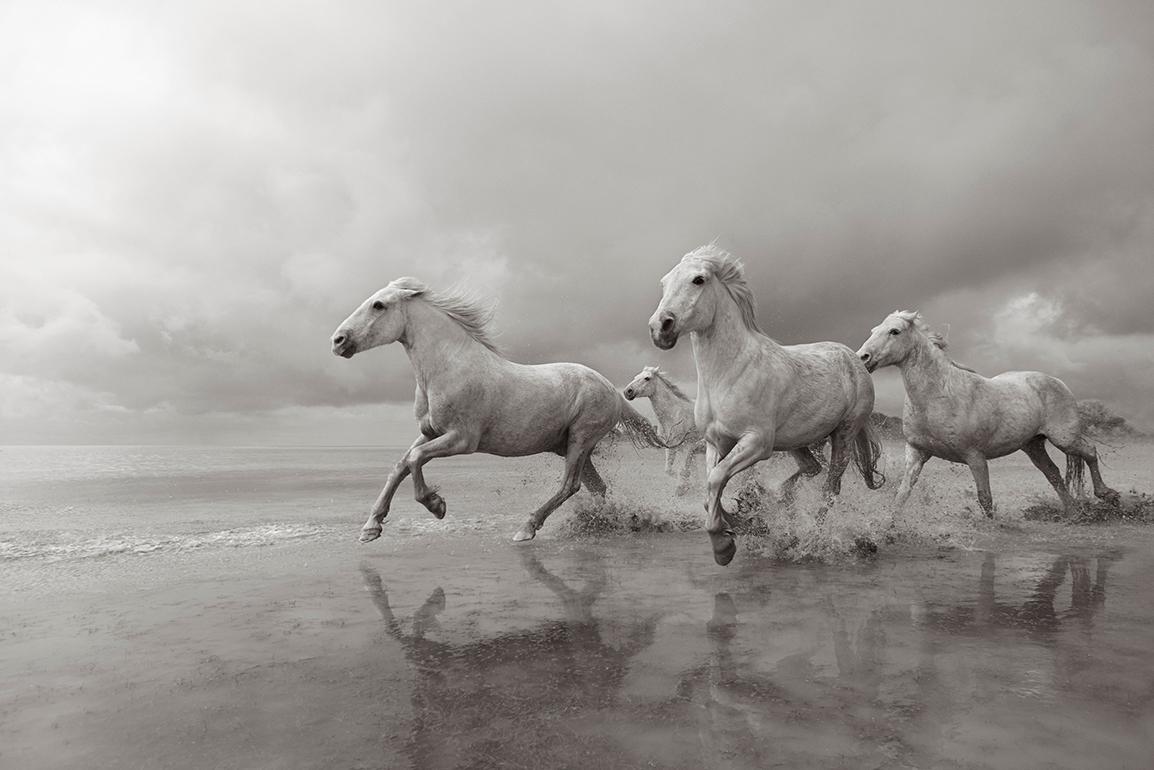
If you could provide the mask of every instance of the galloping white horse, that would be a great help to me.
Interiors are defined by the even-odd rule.
[[[840,492],[842,476],[851,456],[871,490],[882,486],[885,477],[876,469],[881,449],[869,420],[875,399],[871,377],[853,351],[839,343],[828,342],[783,346],[766,336],[757,325],[752,295],[739,259],[717,247],[709,244],[689,253],[661,281],[663,296],[649,323],[652,340],[659,349],[672,349],[681,334],[690,332],[698,376],[698,395],[695,406],[696,423],[706,440],[708,530],[717,564],[729,564],[736,551],[733,516],[722,508],[721,497],[726,484],[734,475],[781,450],[790,451],[800,468],[786,483],[787,496],[800,477],[817,475],[822,467],[809,448],[815,441],[831,437],[831,459],[824,491],[827,507]]]
[[[433,458],[480,452],[502,456],[522,456],[554,451],[565,458],[565,472],[560,490],[532,515],[513,540],[531,540],[546,518],[584,483],[591,493],[603,495],[607,486],[589,460],[594,446],[619,423],[638,445],[664,447],[653,426],[623,400],[606,378],[586,366],[570,363],[524,365],[511,362],[499,355],[486,330],[490,312],[456,294],[434,292],[416,278],[398,278],[363,302],[338,328],[331,338],[333,353],[348,359],[359,352],[398,341],[405,347],[416,376],[415,412],[421,433],[393,469],[361,532],[363,543],[378,538],[397,487],[411,472],[416,499],[438,518],[445,516],[446,502],[426,485],[421,467]]]
[[[694,459],[697,455],[705,452],[704,436],[697,430],[694,415],[694,402],[656,366],[646,366],[622,392],[627,400],[649,397],[660,426],[663,440],[666,444],[666,473],[673,476],[676,454],[683,446],[688,448],[677,491],[679,495],[687,493]]]
[[[1083,459],[1089,465],[1096,497],[1117,503],[1119,494],[1105,485],[1100,475],[1096,449],[1084,436],[1075,397],[1061,380],[1040,372],[1014,371],[987,378],[952,361],[945,352],[945,338],[929,330],[918,312],[895,311],[876,327],[857,353],[870,371],[892,364],[900,369],[906,392],[902,429],[907,442],[905,471],[895,499],[899,508],[904,504],[930,456],[968,465],[975,479],[980,505],[987,516],[993,516],[994,506],[990,488],[987,461],[1022,449],[1052,485],[1068,512],[1075,504],[1068,488],[1072,476],[1079,475]],[[1067,455],[1069,472],[1066,483],[1044,447],[1047,439]]]

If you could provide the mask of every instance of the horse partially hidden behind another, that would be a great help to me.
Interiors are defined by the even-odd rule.
[[[872,380],[856,354],[843,344],[830,342],[782,346],[764,334],[757,325],[752,294],[746,282],[741,262],[729,253],[711,244],[689,253],[661,280],[663,296],[649,323],[652,340],[659,349],[672,349],[681,334],[690,332],[698,376],[695,418],[706,439],[707,495],[707,527],[717,564],[727,565],[735,555],[734,517],[722,507],[721,496],[730,478],[781,449],[791,452],[800,468],[785,484],[787,497],[800,477],[817,475],[822,468],[809,446],[828,436],[831,440],[831,456],[824,494],[827,507],[840,492],[842,476],[852,457],[870,489],[880,488],[885,478],[877,469],[881,448],[869,419],[875,402]]]
[[[705,439],[696,427],[694,413],[694,402],[656,366],[646,366],[629,384],[622,392],[627,400],[646,397],[650,398],[666,446],[666,473],[673,476],[676,454],[682,447],[686,447],[686,456],[677,491],[679,495],[687,494],[690,486],[689,481],[695,456],[705,453]]]
[[[411,472],[416,500],[439,519],[445,515],[446,503],[440,495],[426,485],[421,467],[433,458],[481,452],[502,456],[522,456],[551,451],[565,457],[565,471],[560,490],[534,512],[513,538],[517,541],[532,539],[547,517],[584,484],[594,495],[603,495],[607,487],[589,459],[595,445],[619,423],[636,445],[665,447],[651,424],[625,402],[606,378],[584,365],[569,363],[526,365],[510,362],[499,354],[486,329],[491,312],[457,294],[434,292],[416,278],[398,278],[365,300],[338,328],[331,338],[333,354],[348,358],[365,350],[399,341],[408,355],[416,377],[415,413],[421,432],[391,472],[361,532],[362,543],[378,538],[397,487]]]
[[[918,312],[894,311],[875,329],[857,353],[870,371],[892,364],[900,369],[906,392],[902,428],[907,442],[905,472],[896,496],[898,509],[904,504],[924,465],[932,456],[968,465],[975,480],[980,505],[987,516],[993,516],[994,504],[990,488],[987,460],[1004,456],[1021,449],[1053,486],[1068,513],[1076,506],[1068,487],[1071,480],[1079,475],[1082,461],[1089,465],[1096,496],[1116,504],[1120,496],[1102,481],[1095,446],[1085,437],[1075,398],[1063,381],[1040,372],[1014,371],[987,378],[949,359],[944,338],[928,329]],[[1047,439],[1068,456],[1066,484],[1044,447]]]

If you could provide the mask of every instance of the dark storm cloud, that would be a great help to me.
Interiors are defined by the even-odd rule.
[[[894,307],[921,308],[933,324],[951,326],[955,355],[984,371],[1045,365],[1083,395],[1109,398],[1140,421],[1154,419],[1154,318],[1150,264],[1154,230],[1154,96],[1154,14],[1145,3],[889,4],[793,5],[735,3],[365,4],[200,5],[169,13],[152,4],[10,4],[3,19],[0,183],[4,282],[0,286],[0,362],[9,390],[7,415],[49,410],[46,392],[74,413],[173,414],[174,432],[197,414],[267,412],[275,423],[294,407],[338,407],[411,397],[412,377],[399,350],[341,362],[328,354],[327,334],[369,293],[398,275],[416,274],[435,286],[459,282],[498,300],[502,347],[519,360],[581,359],[621,382],[646,363],[662,363],[687,380],[693,369],[684,346],[662,355],[647,342],[645,321],[658,300],[657,280],[684,252],[714,237],[746,260],[766,329],[785,342],[834,338],[855,346]]]

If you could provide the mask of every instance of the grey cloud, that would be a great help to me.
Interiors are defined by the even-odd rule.
[[[1081,395],[1108,397],[1154,423],[1154,381],[1132,373],[1142,352],[1124,340],[1152,332],[1150,252],[1154,231],[1154,98],[1154,10],[1146,3],[846,4],[818,7],[755,3],[581,3],[429,4],[287,4],[275,17],[224,2],[172,10],[144,2],[58,7],[19,2],[3,41],[53,30],[94,54],[106,53],[79,25],[98,17],[123,45],[102,60],[71,60],[63,48],[6,46],[37,64],[59,56],[51,83],[9,60],[4,76],[21,99],[0,130],[0,243],[3,277],[22,294],[19,309],[0,313],[0,372],[93,389],[128,415],[161,408],[174,414],[257,413],[303,406],[340,407],[411,397],[412,379],[399,350],[341,362],[328,354],[327,335],[365,296],[398,275],[416,274],[435,286],[460,283],[499,301],[500,343],[518,360],[583,360],[620,382],[651,362],[693,381],[686,345],[662,355],[648,343],[645,321],[658,300],[657,279],[686,251],[715,237],[746,260],[766,329],[785,342],[835,338],[854,346],[894,307],[917,307],[952,327],[956,357],[981,366],[1025,366],[1030,344],[995,344],[998,314],[1017,298],[1037,292],[1057,310],[1028,343],[1063,346],[1093,365],[1046,357]],[[74,334],[84,356],[29,355],[30,328],[61,328],[84,307],[94,320]],[[100,98],[68,98],[103,72],[114,80]]]

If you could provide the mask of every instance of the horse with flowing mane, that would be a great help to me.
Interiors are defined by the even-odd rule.
[[[676,493],[682,495],[688,493],[690,476],[695,456],[705,453],[705,439],[695,426],[694,403],[658,366],[645,366],[622,392],[626,400],[646,397],[650,399],[661,430],[663,441],[667,444],[665,473],[673,476],[676,454],[683,446],[688,448]]]
[[[752,292],[747,284],[742,263],[730,253],[711,244],[690,252],[660,281],[664,294],[649,323],[652,340],[659,349],[672,349],[681,334],[690,333],[698,376],[695,419],[706,440],[707,494],[707,527],[717,564],[729,564],[736,551],[733,528],[737,520],[722,507],[721,496],[731,477],[782,449],[791,453],[800,468],[786,483],[787,496],[800,477],[817,475],[822,469],[809,446],[828,436],[831,441],[831,457],[824,492],[826,509],[840,492],[842,476],[852,457],[870,489],[880,488],[885,478],[877,468],[881,446],[870,423],[874,400],[873,381],[857,356],[844,344],[829,342],[782,346],[763,333],[757,324]]]
[[[410,360],[416,377],[415,414],[421,432],[391,472],[361,532],[363,543],[379,537],[397,487],[410,473],[413,478],[415,499],[439,519],[446,513],[446,501],[426,484],[422,469],[430,459],[479,452],[508,457],[551,452],[564,456],[565,470],[560,490],[532,514],[513,540],[531,540],[548,516],[583,485],[595,495],[604,495],[607,486],[589,459],[595,445],[618,424],[636,445],[665,448],[654,427],[629,405],[604,376],[583,365],[571,363],[524,365],[509,361],[499,354],[487,328],[492,311],[459,294],[433,291],[416,278],[400,277],[366,299],[337,329],[331,339],[333,353],[346,358],[375,347],[401,342]]]
[[[1069,490],[1071,480],[1080,478],[1082,461],[1089,465],[1096,497],[1117,503],[1118,493],[1105,485],[1100,474],[1096,450],[1083,431],[1076,400],[1067,386],[1059,379],[1036,371],[1011,371],[987,378],[949,359],[945,337],[930,330],[917,311],[895,311],[874,329],[857,353],[871,372],[883,366],[898,366],[906,391],[902,430],[906,439],[905,471],[896,496],[897,508],[903,506],[925,463],[933,456],[968,465],[976,483],[979,502],[987,516],[993,516],[994,506],[986,461],[1022,450],[1050,482],[1067,511],[1072,512],[1076,504]],[[1044,447],[1047,439],[1067,455],[1066,483]]]

